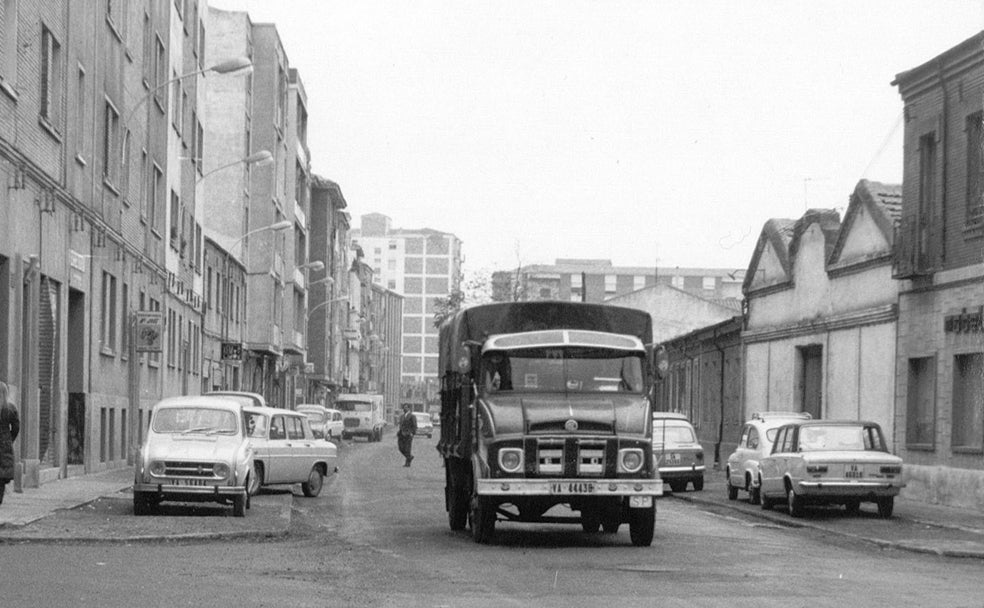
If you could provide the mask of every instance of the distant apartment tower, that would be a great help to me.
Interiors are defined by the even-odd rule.
[[[545,300],[581,301],[599,303],[612,297],[624,295],[648,286],[665,284],[712,301],[742,298],[741,289],[744,273],[743,269],[613,266],[612,261],[605,259],[556,259],[554,264],[534,264],[492,273],[492,299],[499,302]]]
[[[434,324],[435,301],[444,298],[459,288],[461,280],[461,240],[452,234],[431,229],[393,229],[389,217],[378,213],[361,215],[361,228],[352,231],[352,244],[361,248],[367,262],[374,270],[374,282],[380,286],[404,295],[402,344],[401,349],[401,383],[405,385],[437,379],[437,329]]]

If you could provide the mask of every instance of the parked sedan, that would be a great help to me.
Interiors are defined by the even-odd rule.
[[[424,412],[414,412],[417,423],[416,435],[425,435],[428,439],[432,437],[434,430],[434,426],[428,413]]]
[[[759,462],[770,453],[778,429],[785,423],[797,420],[810,420],[810,413],[785,411],[767,411],[754,413],[752,418],[743,425],[735,451],[727,458],[726,477],[728,499],[737,500],[739,490],[748,492],[750,504],[760,504],[760,485]]]
[[[247,424],[249,441],[253,451],[254,470],[249,488],[250,495],[254,495],[261,486],[267,485],[300,483],[305,496],[316,497],[322,490],[324,478],[336,473],[337,446],[333,443],[315,437],[305,414],[276,408],[251,408],[243,408],[243,415]]]
[[[770,509],[776,502],[785,501],[792,516],[800,517],[806,504],[844,504],[849,511],[858,511],[861,502],[875,502],[880,516],[887,518],[893,514],[894,498],[905,485],[902,480],[902,459],[889,453],[880,426],[873,422],[845,420],[816,420],[788,423],[779,428],[771,454],[760,461],[762,509]]]
[[[667,412],[653,412],[653,455],[658,465],[660,477],[668,484],[673,492],[685,492],[688,482],[692,484],[695,491],[703,490],[705,466],[703,449],[696,436],[695,430],[684,414]]]
[[[240,405],[234,401],[218,397],[197,396],[168,398],[157,403],[153,408],[148,429],[134,468],[133,503],[134,515],[150,515],[162,501],[201,502],[215,502],[232,505],[234,516],[243,517],[249,504],[248,488],[253,468],[253,451],[248,440]]]

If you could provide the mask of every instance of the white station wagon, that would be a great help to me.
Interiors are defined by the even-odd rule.
[[[336,473],[337,445],[315,435],[305,414],[295,411],[266,407],[260,408],[248,407],[243,409],[243,415],[246,421],[248,438],[253,451],[254,471],[250,478],[249,494],[254,496],[261,486],[300,483],[305,496],[316,497],[322,490],[324,478]]]
[[[243,517],[249,502],[247,490],[253,465],[253,452],[247,439],[241,404],[226,398],[202,396],[186,396],[163,399],[154,406],[147,435],[134,465],[133,506],[135,515],[150,515],[162,501],[199,502],[215,502],[232,505],[234,516]]]

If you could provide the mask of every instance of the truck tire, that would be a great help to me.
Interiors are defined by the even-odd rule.
[[[471,508],[470,515],[472,536],[474,541],[481,544],[489,544],[494,536],[494,531],[496,520],[496,506],[492,499],[488,497],[480,496],[476,494],[471,499]]]
[[[593,534],[598,532],[601,526],[602,517],[601,516],[600,510],[588,507],[584,507],[581,511],[581,524],[584,532]]]
[[[449,526],[452,531],[462,531],[466,528],[469,511],[469,503],[470,491],[465,484],[453,460],[447,458],[445,462],[447,499]]]
[[[629,516],[630,538],[633,545],[643,547],[651,545],[654,535],[655,513],[655,505],[647,508],[634,508],[629,510]]]
[[[156,507],[153,497],[148,493],[136,491],[133,494],[133,505],[134,515],[139,516],[143,516],[152,514]]]

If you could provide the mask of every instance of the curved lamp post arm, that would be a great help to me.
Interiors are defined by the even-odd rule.
[[[241,159],[230,162],[208,171],[196,180],[196,185],[202,181],[207,177],[219,171],[240,164],[244,164],[248,165],[252,164],[263,165],[267,164],[273,161],[273,156],[268,150],[263,150]]]
[[[244,240],[251,235],[268,230],[272,230],[277,231],[286,229],[293,226],[293,222],[289,220],[282,220],[281,222],[261,227],[247,232],[241,236],[228,247],[227,251],[230,255],[233,249]]]
[[[139,100],[128,113],[121,124],[123,131],[123,137],[120,151],[121,157],[121,165],[125,165],[125,157],[123,156],[129,136],[130,131],[126,126],[140,108],[159,91],[169,86],[173,83],[189,77],[210,72],[214,72],[218,74],[239,73],[245,73],[252,70],[253,66],[251,60],[247,57],[236,57],[199,70],[193,71],[170,79],[152,89]]]

